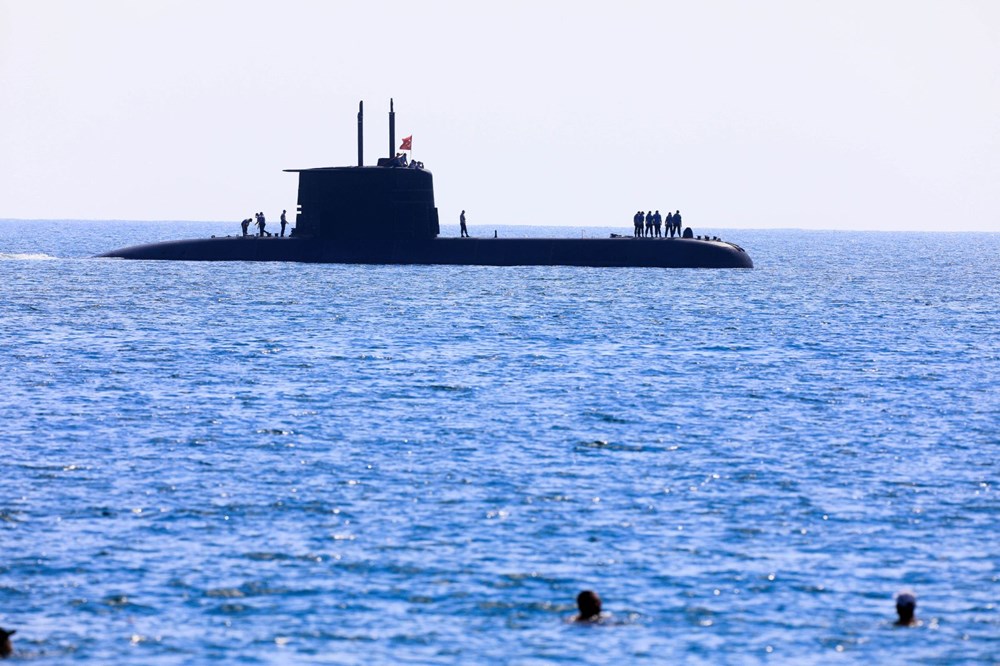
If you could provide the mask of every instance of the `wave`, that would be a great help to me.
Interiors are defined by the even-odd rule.
[[[0,252],[0,260],[53,260],[59,258],[54,256],[43,253],[6,253]]]

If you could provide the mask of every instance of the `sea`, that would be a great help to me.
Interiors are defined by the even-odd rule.
[[[740,244],[754,259],[755,269],[733,270],[146,262],[91,257],[129,244],[237,233],[239,224],[2,220],[0,229],[0,626],[14,630],[15,663],[50,664],[1000,664],[1000,234],[695,229]],[[605,236],[618,229],[498,227],[498,235]],[[605,612],[600,623],[572,623],[577,593],[597,591]],[[896,628],[894,596],[904,589],[916,594],[918,626]]]

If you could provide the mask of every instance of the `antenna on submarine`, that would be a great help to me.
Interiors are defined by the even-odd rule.
[[[357,116],[358,126],[358,165],[359,167],[363,166],[363,100],[359,102],[359,111]]]
[[[389,127],[389,152],[388,156],[391,160],[395,155],[395,115],[392,98],[390,98]]]

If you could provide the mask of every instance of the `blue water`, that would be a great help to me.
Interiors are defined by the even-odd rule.
[[[88,259],[95,253],[136,242],[234,232],[221,225],[2,221],[0,225],[0,387],[0,626],[18,628],[14,647],[31,663],[619,663],[1000,663],[1000,285],[1000,235],[708,230],[747,247],[758,268],[748,271],[174,263]],[[578,590],[597,589],[612,616],[600,627],[568,624]],[[918,595],[919,628],[894,629],[893,595],[907,587]]]

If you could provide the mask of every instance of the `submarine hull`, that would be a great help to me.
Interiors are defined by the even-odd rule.
[[[620,238],[596,239],[494,238],[451,238],[383,240],[369,239],[322,239],[310,237],[263,237],[249,236],[169,241],[124,248],[98,255],[102,257],[149,260],[228,261],[276,261],[318,263],[524,266],[545,265],[608,267],[721,268],[753,268],[753,261],[743,249],[728,242],[681,238],[662,239]]]

